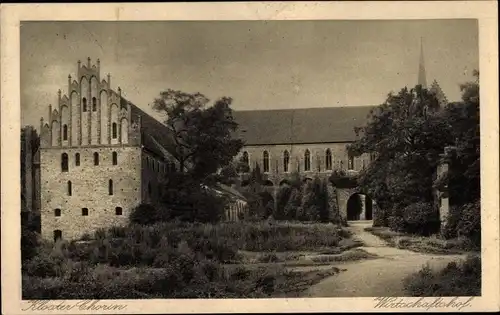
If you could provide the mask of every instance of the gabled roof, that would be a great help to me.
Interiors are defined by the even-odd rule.
[[[371,110],[377,106],[346,106],[342,107],[310,108],[270,110],[236,111],[233,113],[235,121],[239,124],[237,134],[237,136],[244,140],[246,145],[292,144],[309,143],[322,143],[351,142],[356,139],[356,135],[354,131],[354,127],[363,127],[366,123]]]
[[[138,122],[140,115],[141,119],[141,137],[142,145],[147,149],[161,156],[166,156],[171,155],[175,157],[175,147],[172,130],[142,110],[131,102],[131,123],[133,124]]]

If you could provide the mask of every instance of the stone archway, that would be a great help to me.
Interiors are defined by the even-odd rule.
[[[353,196],[363,196],[361,202],[364,204],[361,213],[359,214],[360,220],[373,220],[377,213],[377,206],[376,201],[372,199],[369,195],[362,191],[357,187],[354,188],[336,188],[336,193],[338,209],[341,216],[344,220],[350,220],[351,217],[357,217],[354,215],[350,215],[352,214],[347,212],[350,204],[352,206],[354,201],[350,201]]]
[[[356,192],[351,195],[347,201],[346,208],[347,221],[368,220],[373,220],[373,201],[370,197],[365,194],[358,192]]]

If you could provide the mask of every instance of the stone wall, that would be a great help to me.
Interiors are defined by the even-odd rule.
[[[141,147],[114,146],[114,147],[45,148],[41,149],[41,214],[42,234],[43,238],[52,240],[54,230],[61,230],[63,239],[71,239],[79,237],[85,233],[91,233],[98,228],[124,224],[128,221],[129,211],[141,201]],[[69,168],[67,172],[61,171],[61,153],[67,153],[69,158]],[[117,165],[112,165],[112,152],[117,152]],[[99,155],[99,165],[94,165],[94,155],[97,151]],[[80,165],[76,167],[75,158],[76,153],[80,153]],[[113,181],[113,194],[109,195],[109,180]],[[122,208],[122,215],[117,215],[115,211],[117,206]],[[88,208],[88,216],[82,216],[82,208]],[[61,209],[61,216],[55,217],[55,209]],[[71,180],[71,197],[68,193],[68,184]]]
[[[249,158],[249,165],[252,169],[258,163],[262,172],[264,172],[263,164],[264,158],[264,151],[267,151],[269,155],[269,172],[266,173],[267,177],[274,185],[279,186],[281,180],[286,178],[295,171],[297,171],[304,176],[312,178],[317,174],[321,174],[325,176],[329,175],[333,170],[338,169],[348,170],[348,158],[347,147],[348,143],[325,143],[321,144],[306,144],[284,145],[246,146],[241,150],[237,158],[239,160],[246,151]],[[370,157],[367,153],[359,157],[354,157],[354,161],[353,170],[360,171],[363,167],[367,167],[370,161]],[[326,169],[326,149],[330,149],[332,156],[332,170]],[[285,172],[284,165],[284,153],[286,149],[290,155],[288,172]],[[310,170],[305,172],[305,155],[307,149],[310,153]]]

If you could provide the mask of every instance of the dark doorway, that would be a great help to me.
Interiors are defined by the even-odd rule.
[[[372,199],[368,196],[363,194],[355,193],[349,199],[347,203],[347,221],[362,220],[373,220],[373,203]],[[364,198],[364,203],[363,201]]]
[[[361,219],[362,207],[362,202],[359,194],[353,194],[349,199],[347,203],[347,220],[350,221],[359,220]]]
[[[373,218],[373,203],[371,198],[367,196],[365,196],[365,219],[368,220],[372,220]]]
[[[55,242],[60,239],[62,239],[62,231],[60,230],[54,230],[54,242]]]

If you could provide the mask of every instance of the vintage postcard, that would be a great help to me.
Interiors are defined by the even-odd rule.
[[[490,1],[341,2],[184,3],[154,4],[22,4],[1,6],[1,147],[2,313],[9,314],[80,314],[321,312],[364,311],[383,312],[499,311],[499,171],[497,2]]]

